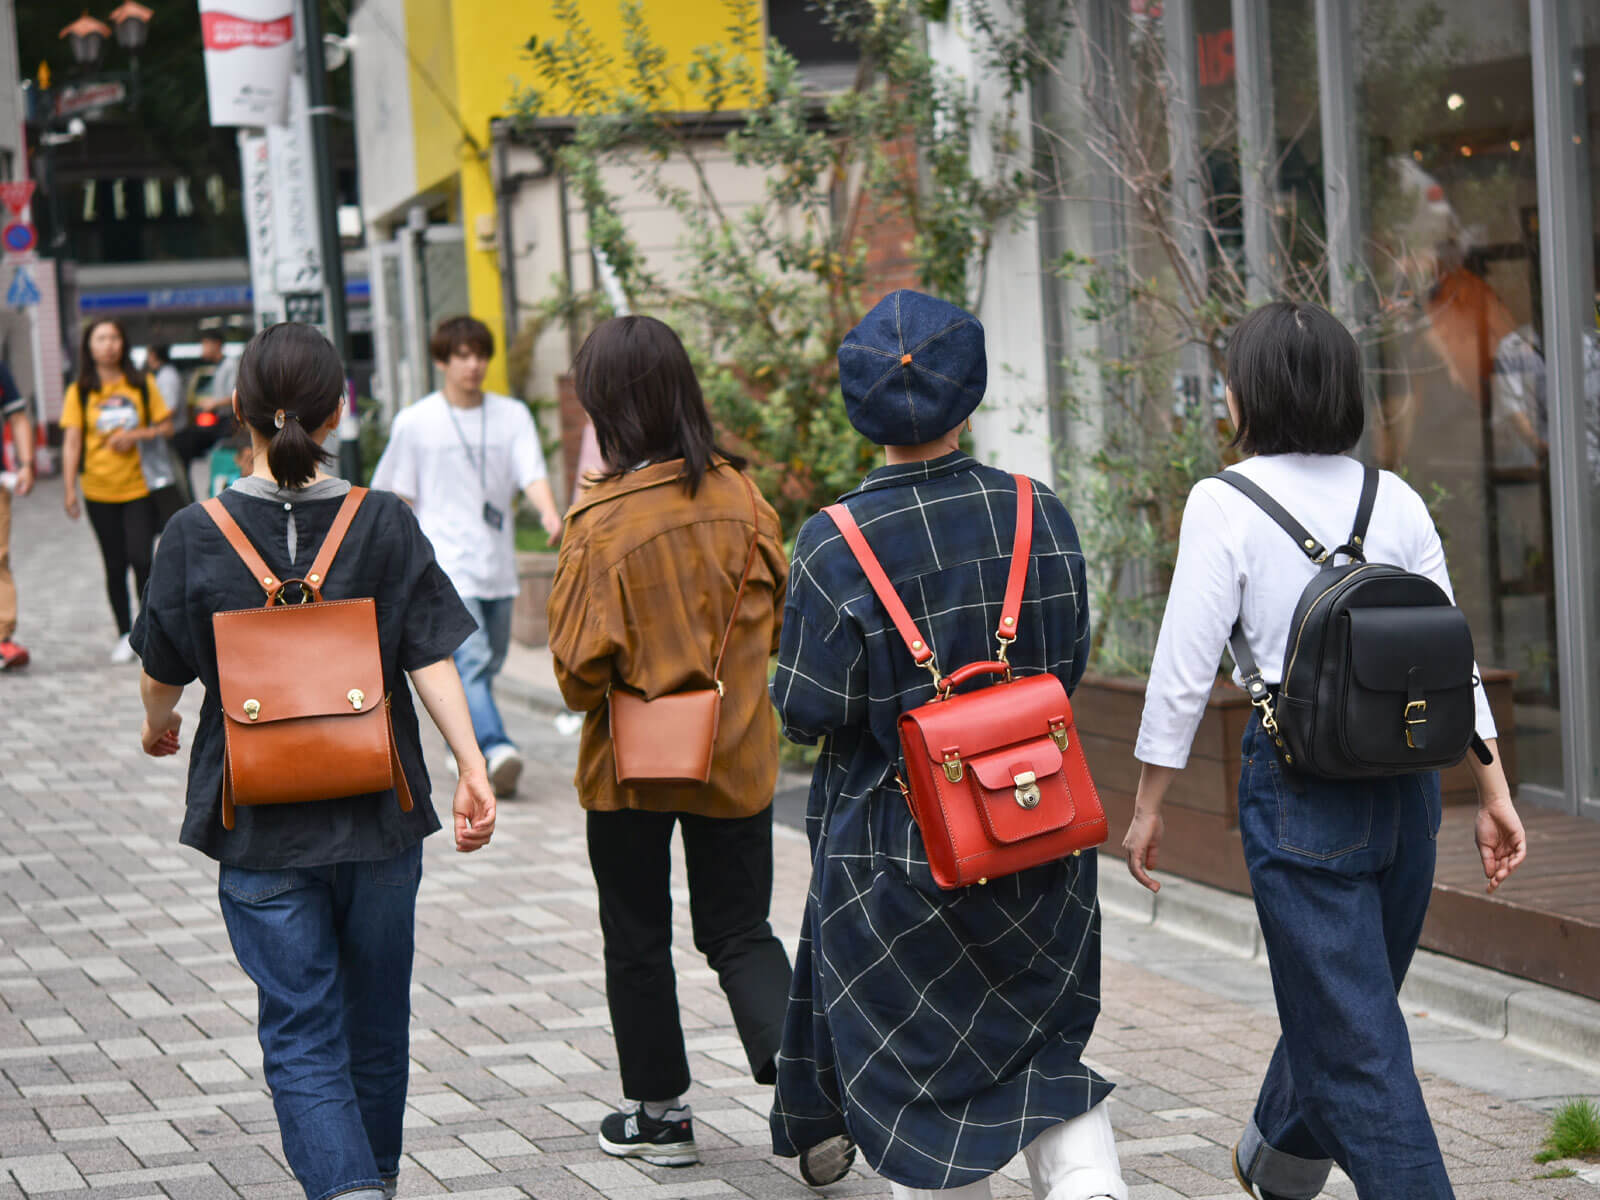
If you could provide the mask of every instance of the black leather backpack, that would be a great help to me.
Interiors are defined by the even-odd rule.
[[[1366,562],[1364,542],[1377,494],[1379,471],[1367,468],[1350,541],[1330,552],[1259,486],[1239,473],[1226,471],[1214,476],[1244,494],[1274,520],[1320,568],[1297,601],[1285,650],[1282,681],[1275,694],[1264,681],[1237,621],[1229,643],[1249,695],[1285,764],[1294,770],[1323,778],[1350,779],[1417,773],[1455,764],[1471,746],[1485,764],[1492,759],[1475,732],[1474,651],[1466,617],[1435,582],[1395,565]]]

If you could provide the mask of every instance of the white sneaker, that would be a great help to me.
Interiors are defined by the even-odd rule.
[[[523,766],[522,756],[515,748],[509,745],[498,746],[488,757],[487,762],[488,776],[497,797],[507,797],[515,793]]]
[[[109,658],[113,664],[127,664],[135,661],[137,656],[131,645],[130,635],[125,634],[120,637],[111,650]]]

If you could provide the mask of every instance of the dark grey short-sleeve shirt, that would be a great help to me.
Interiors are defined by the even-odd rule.
[[[402,814],[393,791],[300,804],[237,809],[234,830],[221,828],[220,805],[224,736],[211,617],[215,612],[260,606],[266,598],[260,586],[200,505],[190,505],[171,519],[160,542],[132,642],[149,676],[161,682],[184,686],[198,679],[206,691],[197,728],[183,735],[191,743],[186,812],[179,840],[224,863],[259,870],[390,858],[439,828],[421,751],[416,711],[405,673],[449,657],[476,627],[441,568],[408,505],[389,492],[371,491],[356,515],[322,588],[325,600],[374,597],[382,662],[398,751],[416,806]],[[250,478],[224,492],[222,503],[272,570],[287,580],[308,572],[349,486],[333,480],[288,492]]]

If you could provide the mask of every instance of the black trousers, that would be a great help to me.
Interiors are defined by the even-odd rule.
[[[171,439],[173,447],[186,469],[196,459],[208,453],[218,442],[234,433],[236,423],[231,413],[218,413],[216,423],[208,426],[202,426],[191,423],[176,431]]]
[[[588,850],[598,889],[608,998],[625,1098],[640,1101],[665,1101],[685,1093],[690,1080],[671,955],[670,855],[674,824],[682,826],[694,943],[718,975],[756,1082],[773,1083],[792,971],[786,952],[768,924],[773,874],[771,807],[751,817],[730,819],[631,810],[587,813]]]
[[[160,523],[156,503],[148,496],[119,504],[84,500],[89,520],[97,539],[104,564],[108,597],[120,634],[125,635],[131,632],[132,622],[127,580],[127,572],[132,568],[136,593],[142,602],[151,567],[154,543]]]

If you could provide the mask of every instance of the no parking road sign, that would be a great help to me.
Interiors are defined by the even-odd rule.
[[[37,234],[33,224],[20,221],[12,221],[0,229],[0,242],[8,253],[24,254],[34,249],[37,242]]]

